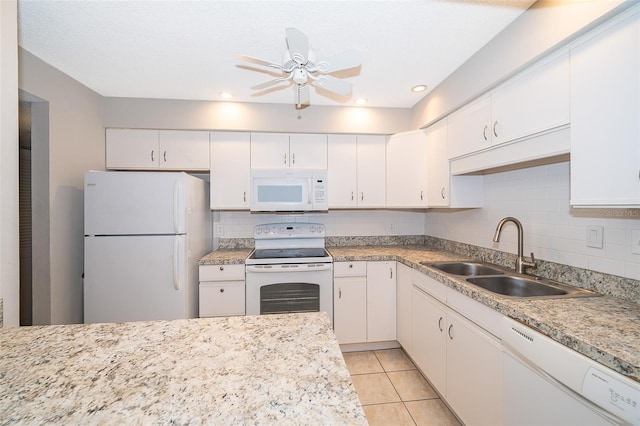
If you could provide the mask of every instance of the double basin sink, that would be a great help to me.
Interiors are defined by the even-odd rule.
[[[561,298],[597,296],[595,292],[538,277],[521,275],[504,271],[484,264],[472,262],[442,262],[438,263],[420,262],[421,264],[460,278],[473,285],[503,297],[516,298]]]

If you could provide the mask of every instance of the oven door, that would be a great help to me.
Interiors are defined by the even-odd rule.
[[[333,324],[333,263],[319,263],[303,264],[246,265],[246,315],[254,315],[274,313],[309,312],[325,311]]]

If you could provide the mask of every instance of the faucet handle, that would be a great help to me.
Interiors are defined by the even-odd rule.
[[[536,260],[533,252],[531,252],[531,263],[529,267],[532,267],[530,268],[534,269],[538,266],[536,264]]]

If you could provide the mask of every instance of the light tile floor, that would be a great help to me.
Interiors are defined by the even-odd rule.
[[[390,349],[373,351],[344,353],[344,358],[351,375],[356,391],[362,404],[369,424],[373,426],[380,425],[425,425],[460,426],[459,422],[407,356],[402,349]]]

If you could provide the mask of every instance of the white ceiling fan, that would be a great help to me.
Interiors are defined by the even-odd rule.
[[[341,96],[346,96],[351,92],[352,84],[328,74],[360,66],[360,55],[355,51],[347,51],[323,60],[318,60],[314,51],[310,48],[307,36],[297,28],[286,28],[286,38],[288,49],[284,52],[281,64],[245,55],[236,55],[237,59],[280,70],[284,76],[250,87],[255,90],[262,90],[283,82],[288,82],[288,86],[294,84],[296,108],[301,108],[309,105],[310,97],[309,85],[313,85]]]

